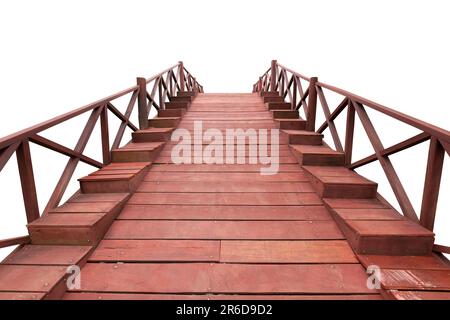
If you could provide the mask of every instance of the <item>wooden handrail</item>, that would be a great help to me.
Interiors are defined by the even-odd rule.
[[[329,129],[337,151],[344,152],[346,166],[352,170],[376,161],[380,162],[389,183],[405,216],[410,219],[433,231],[442,172],[444,156],[450,154],[450,131],[446,130],[347,91],[319,81],[314,77],[307,77],[276,62],[272,61],[271,66],[259,79],[253,86],[253,91],[262,94],[268,90],[267,82],[272,81],[280,96],[288,98],[294,110],[301,108],[305,111],[307,123],[306,128],[311,131],[315,131],[316,105],[319,99],[325,119],[316,132],[321,133]],[[420,218],[415,212],[406,192],[389,158],[390,155],[397,153],[430,139]],[[416,128],[422,132],[414,136],[387,148],[384,147],[367,113],[366,108],[375,110],[389,117]],[[375,152],[371,155],[352,163],[355,116],[359,118]],[[343,147],[334,121],[341,115],[346,108],[347,112],[345,127],[345,142]],[[327,90],[342,97],[342,101],[332,112],[329,107],[323,90]],[[434,250],[449,253],[449,247],[436,245]],[[304,92],[301,86],[301,81],[308,82],[308,87]],[[308,95],[308,103],[305,102]]]
[[[63,155],[69,157],[67,164],[42,214],[58,206],[65,192],[75,170],[80,161],[95,167],[100,168],[109,163],[111,158],[111,151],[119,147],[125,130],[128,126],[133,131],[139,130],[137,126],[132,123],[130,119],[137,103],[139,105],[138,116],[141,129],[147,127],[148,117],[152,107],[158,108],[164,108],[165,101],[181,91],[180,79],[187,79],[191,90],[203,92],[203,88],[192,75],[183,67],[184,63],[180,62],[149,78],[138,78],[138,84],[96,101],[0,139],[0,172],[16,152],[19,171],[26,216],[29,223],[39,218],[41,214],[38,205],[30,148],[29,144],[33,143]],[[38,133],[89,112],[90,115],[75,147],[71,149],[47,138],[43,137]],[[98,161],[87,156],[83,152],[92,134],[94,127],[100,121],[102,161]],[[109,145],[109,132],[108,111],[121,121],[112,145]],[[0,240],[0,248],[25,243],[29,240],[28,236],[10,239]],[[123,114],[112,103],[117,99],[131,94],[126,110]],[[151,95],[147,90],[147,84],[154,83]],[[154,101],[157,93],[159,98],[158,104]]]

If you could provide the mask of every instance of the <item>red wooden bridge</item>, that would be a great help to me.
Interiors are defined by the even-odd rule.
[[[450,253],[450,247],[435,243],[433,230],[444,158],[450,151],[450,132],[426,123],[351,93],[300,74],[274,62],[254,85],[252,93],[226,94],[204,93],[203,87],[181,62],[150,79],[138,78],[137,85],[118,93],[0,140],[0,170],[16,154],[30,234],[18,238],[0,240],[0,248],[19,245],[0,265],[0,299],[383,299],[450,299],[450,264],[442,253]],[[276,174],[260,174],[261,164],[251,163],[247,139],[242,145],[233,140],[237,152],[230,158],[235,161],[211,164],[212,154],[192,163],[175,164],[171,152],[178,144],[170,138],[176,127],[194,135],[195,121],[201,121],[203,133],[211,128],[222,134],[228,129],[280,129]],[[428,141],[429,149],[421,212],[416,213],[388,156]],[[68,162],[46,207],[39,210],[33,172],[30,142],[68,156]],[[366,110],[371,109],[421,130],[419,134],[387,148],[383,145]],[[40,132],[85,113],[91,113],[76,146],[72,149],[43,137]],[[357,174],[354,169],[379,160],[401,209],[400,213],[377,192],[377,183]],[[352,158],[355,118],[359,118],[374,150],[374,154],[355,162]],[[100,120],[103,159],[99,161],[86,156],[83,152],[95,125]],[[65,203],[61,201],[71,178],[79,179],[80,190]],[[80,161],[97,169],[86,177],[72,177]],[[188,147],[192,154],[206,149],[210,143],[194,137]],[[121,120],[117,133],[111,140],[108,118],[111,114]],[[339,116],[345,117],[346,129],[343,144],[334,123]],[[331,92],[341,96],[341,103],[331,110],[324,92]],[[122,113],[114,104],[116,99],[130,96],[128,108]],[[328,146],[323,140],[323,132],[329,129],[335,146]],[[126,127],[133,129],[131,141],[121,145]],[[324,113],[326,121],[316,128],[316,112]],[[134,125],[130,119],[136,104],[140,124]],[[157,117],[147,120],[153,107],[158,111]],[[238,151],[242,151],[244,163],[236,163]],[[76,274],[76,266],[81,268],[80,278],[70,278]]]

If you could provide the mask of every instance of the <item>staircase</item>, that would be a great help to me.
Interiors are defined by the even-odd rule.
[[[377,193],[377,184],[357,174],[349,165],[348,146],[334,150],[324,142],[322,131],[311,130],[311,113],[314,109],[314,86],[305,91],[298,84],[302,76],[294,74],[290,82],[280,65],[284,79],[264,76],[255,84],[253,93],[221,94],[206,94],[192,76],[177,78],[169,72],[165,81],[162,74],[152,79],[161,91],[157,117],[148,120],[148,107],[155,104],[155,90],[149,95],[142,78],[131,92],[145,118],[131,136],[131,141],[122,146],[115,142],[109,152],[111,162],[79,180],[81,190],[64,203],[28,223],[29,239],[0,264],[0,299],[361,299],[450,299],[450,268],[447,260],[437,253],[432,231],[396,210]],[[246,130],[280,130],[276,174],[261,175],[262,164],[252,162]],[[228,130],[243,129],[239,134],[244,143],[233,140],[235,154],[218,164],[216,154],[204,154],[211,142],[197,138],[198,121],[201,121],[201,133],[213,132],[225,134]],[[194,137],[191,142],[182,140],[191,152],[191,163],[174,164],[173,151],[181,145],[172,136],[177,128]],[[66,289],[67,268],[75,265],[81,268],[81,287]],[[380,287],[367,287],[367,270],[371,270],[378,267]],[[307,102],[307,119],[301,117],[297,107]],[[294,83],[299,89],[297,102],[287,85]],[[329,113],[326,125],[333,131],[333,113]],[[124,126],[133,125],[128,122],[130,111],[121,117]],[[189,89],[167,94],[178,85]],[[269,156],[275,152],[268,138]],[[244,162],[238,164],[238,154],[242,151]],[[199,161],[193,157],[199,150],[202,157]],[[324,102],[319,87],[317,95]],[[226,148],[224,140],[216,143]],[[169,84],[171,76],[176,83]],[[263,146],[258,139],[258,149]]]

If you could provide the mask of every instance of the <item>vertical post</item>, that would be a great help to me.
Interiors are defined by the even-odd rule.
[[[183,92],[185,91],[185,86],[184,69],[184,65],[182,61],[179,61],[179,67],[180,87],[180,91]]]
[[[443,164],[444,156],[445,154],[444,149],[436,137],[431,137],[427,165],[423,194],[420,218],[421,225],[432,231],[434,227],[435,217],[439,193]]]
[[[259,77],[258,87],[257,90],[258,92],[262,92],[263,81],[262,77]]]
[[[158,88],[159,106],[161,110],[164,110],[165,108],[164,100],[163,95],[163,87],[162,83],[163,79],[162,76],[159,77]]]
[[[147,128],[148,126],[148,117],[147,104],[147,100],[146,79],[138,76],[137,81],[137,85],[139,86],[138,101],[138,108],[139,126],[141,130]]]
[[[292,84],[293,88],[292,101],[291,106],[291,110],[295,110],[297,105],[297,79],[295,75],[293,75],[293,82]]]
[[[26,210],[27,222],[30,223],[40,217],[35,183],[30,150],[29,141],[26,139],[21,143],[16,152],[17,159],[20,178],[25,209]]]
[[[108,118],[108,113],[107,105],[103,106],[102,111],[100,115],[101,135],[102,147],[103,163],[106,165],[110,163],[111,159],[110,152],[109,135]]]
[[[168,72],[170,72],[169,79],[169,83],[167,84],[169,89],[169,97],[170,97],[174,96],[173,87],[173,74],[172,70],[170,71]]]
[[[275,91],[276,89],[276,74],[277,64],[277,60],[272,60],[271,63],[271,72],[270,87],[270,91]]]
[[[355,114],[355,110],[351,102],[347,102],[347,118],[346,123],[345,144],[344,148],[345,154],[345,165],[348,165],[347,166],[351,164],[352,157],[353,139],[354,132]]]
[[[319,78],[315,77],[311,77],[310,80],[308,92],[308,110],[307,121],[306,130],[311,131],[315,131],[316,114],[317,100],[317,93],[316,84]]]

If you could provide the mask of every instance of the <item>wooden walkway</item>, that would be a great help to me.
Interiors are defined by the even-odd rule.
[[[339,294],[350,297],[377,298],[377,292],[366,287],[366,274],[340,230],[329,214],[284,140],[280,147],[280,169],[278,174],[263,176],[259,171],[261,165],[247,164],[172,164],[170,158],[171,151],[175,143],[168,143],[154,162],[149,171],[84,267],[81,293],[68,293],[64,298],[173,298],[174,293],[181,298],[246,298],[250,295],[269,295],[265,298],[286,298],[286,294],[302,298],[320,297],[329,298]],[[204,128],[216,128],[222,130],[226,128],[276,128],[276,124],[258,94],[202,94],[195,98],[178,127],[193,131],[193,121],[202,120]]]
[[[135,132],[129,144],[112,152],[112,164],[80,180],[82,193],[29,225],[32,242],[14,253],[0,265],[0,298],[129,299],[313,299],[450,298],[450,270],[447,264],[431,252],[434,238],[432,233],[401,216],[377,195],[377,185],[344,167],[344,155],[331,149],[322,142],[323,135],[304,131],[305,122],[296,113],[286,109],[282,100],[275,96],[262,97],[258,94],[200,94],[195,97],[182,95],[168,103],[155,119],[149,120],[150,128]],[[172,164],[171,152],[176,144],[168,140],[175,126],[193,132],[195,120],[203,120],[203,129],[216,128],[223,132],[226,128],[281,129],[279,152],[279,172],[273,175],[260,175],[261,164]],[[73,264],[81,265],[81,287],[65,291],[66,267]],[[368,288],[366,268],[373,265],[381,267],[381,290]]]

